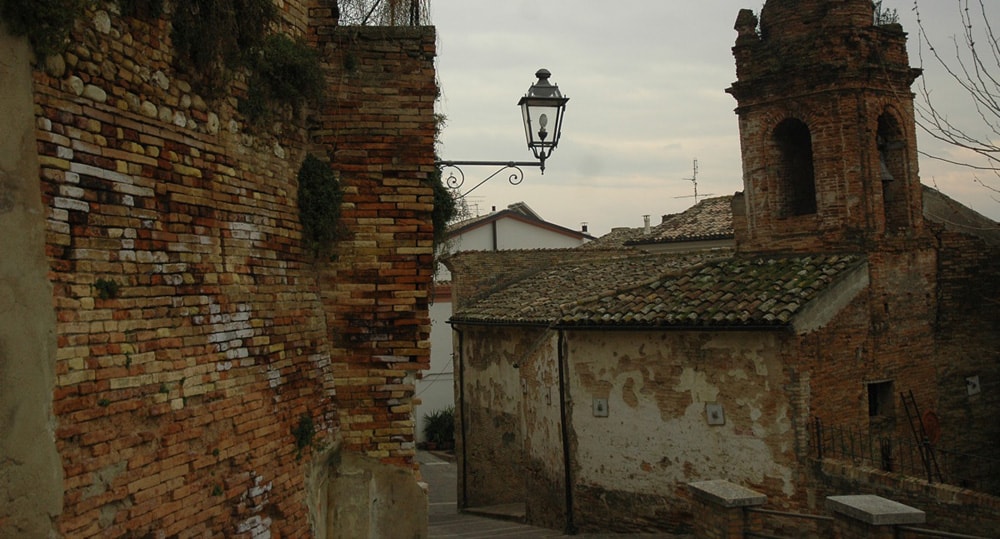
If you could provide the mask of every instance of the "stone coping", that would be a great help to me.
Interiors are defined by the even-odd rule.
[[[725,480],[711,480],[699,482],[689,483],[688,487],[695,497],[707,502],[727,508],[754,506],[766,504],[767,499],[766,495],[741,486]]]
[[[871,525],[892,525],[923,524],[926,520],[925,512],[897,502],[874,495],[846,495],[844,496],[831,496],[826,499],[826,508],[834,513],[838,513]]]

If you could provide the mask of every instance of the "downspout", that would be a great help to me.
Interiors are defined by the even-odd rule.
[[[453,325],[452,328],[458,336],[458,346],[455,354],[458,364],[458,377],[457,382],[458,388],[456,404],[460,421],[459,426],[459,430],[461,445],[461,456],[458,469],[459,474],[458,481],[461,495],[458,504],[458,509],[462,510],[468,506],[467,495],[467,474],[466,469],[467,461],[466,425],[467,425],[465,409],[464,387],[464,373],[465,369],[464,354],[464,332],[457,327]]]
[[[573,483],[571,465],[570,437],[569,432],[567,403],[569,398],[566,382],[568,374],[567,355],[565,351],[565,334],[563,330],[558,330],[558,343],[557,347],[560,409],[561,433],[563,454],[566,516],[564,532],[568,535],[576,535],[577,531],[574,522],[573,495]]]
[[[498,228],[497,221],[494,219],[491,223],[492,237],[492,243],[493,251],[495,252],[499,250],[498,241]]]

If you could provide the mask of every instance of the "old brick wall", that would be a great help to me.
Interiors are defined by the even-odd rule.
[[[871,3],[866,0],[835,2],[815,0],[794,5],[767,3],[761,13],[759,34],[751,23],[757,19],[744,11],[737,22],[738,37],[734,50],[738,79],[728,90],[737,100],[745,187],[743,198],[746,213],[738,216],[735,229],[738,250],[745,252],[866,249],[876,244],[893,244],[920,237],[922,228],[915,131],[910,86],[914,76],[907,59],[905,34],[897,25],[873,26]],[[783,169],[782,150],[774,134],[784,120],[795,120],[808,128],[815,193],[815,211],[802,214],[788,213],[788,172]],[[899,127],[894,140],[895,200],[888,202],[880,177],[880,159],[876,134],[883,115]]]
[[[901,476],[866,467],[860,467],[846,462],[827,459],[822,462],[814,462],[812,472],[818,481],[817,495],[822,499],[830,495],[840,495],[860,493],[871,493],[925,511],[927,515],[927,525],[922,527],[953,533],[974,535],[990,537],[1000,530],[1000,497],[993,496],[951,485],[937,483],[931,484],[919,478]]]
[[[434,167],[433,140],[436,127],[432,109],[437,96],[433,60],[435,52],[434,32],[427,28],[394,28],[388,36],[386,28],[335,28],[327,25],[317,27],[317,40],[338,72],[331,79],[330,98],[318,117],[313,141],[328,151],[347,186],[343,217],[353,223],[348,241],[341,245],[337,261],[322,273],[321,284],[334,352],[339,420],[343,428],[345,447],[388,462],[408,464],[414,455],[412,395],[417,371],[428,368],[430,359],[429,293],[433,270],[433,229],[429,218],[434,196],[427,180]]]
[[[789,352],[788,361],[811,375],[810,414],[826,425],[852,429],[877,436],[891,436],[912,441],[912,433],[899,394],[912,392],[922,411],[938,408],[939,398],[934,361],[934,322],[937,311],[934,297],[936,253],[930,249],[898,252],[882,251],[868,254],[870,285],[823,329],[803,336]],[[869,383],[891,383],[889,408],[879,417],[870,417]]]
[[[305,476],[316,448],[327,459],[331,450],[345,451],[408,470],[413,466],[410,375],[428,363],[426,296],[431,269],[431,190],[425,181],[433,162],[434,42],[433,29],[357,31],[341,42],[329,9],[315,9],[307,23],[305,3],[283,2],[286,31],[307,32],[324,52],[332,91],[309,123],[287,111],[264,130],[249,130],[235,109],[235,98],[207,101],[171,69],[167,23],[127,20],[99,5],[79,23],[71,49],[35,72],[35,119],[58,345],[53,396],[57,446],[65,473],[63,510],[57,526],[64,536],[122,535],[307,536],[311,518],[323,518],[323,508],[307,510]],[[343,225],[348,232],[336,248],[335,261],[316,261],[301,248],[295,176],[307,151],[330,161],[346,188]],[[294,433],[305,417],[312,419],[317,433],[312,446],[298,447]],[[344,57],[356,55],[355,71],[346,74]]]
[[[995,237],[1000,228],[995,225],[991,231],[993,238],[936,227],[935,233],[940,239],[938,300],[940,305],[940,313],[937,322],[937,348],[939,381],[941,392],[939,411],[942,443],[958,448],[962,453],[996,459],[996,448],[1000,441],[1000,422],[996,419],[1000,410],[1000,316],[996,307],[1000,298],[1000,278],[997,274],[996,262],[1000,257],[1000,247]],[[971,475],[983,478],[992,493],[1000,494],[1000,466],[987,470],[980,469]]]

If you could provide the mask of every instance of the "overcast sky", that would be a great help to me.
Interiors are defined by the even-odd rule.
[[[619,0],[613,3],[595,0],[436,0],[431,4],[433,23],[438,29],[438,74],[442,95],[437,109],[448,118],[439,152],[444,160],[531,160],[516,102],[535,80],[534,71],[543,67],[552,71],[552,79],[569,98],[561,141],[542,176],[537,168],[526,168],[523,183],[512,187],[501,174],[468,196],[468,201],[482,213],[522,200],[548,221],[576,230],[588,222],[591,234],[601,235],[618,226],[640,227],[646,214],[657,225],[662,215],[682,211],[694,203],[693,160],[698,159],[697,193],[727,195],[743,190],[735,99],[724,92],[736,78],[731,48],[737,35],[732,26],[741,7],[760,12],[763,0]],[[922,158],[921,179],[995,220],[1000,216],[1000,206],[985,189],[974,184],[968,172]],[[921,6],[925,27],[931,20],[933,37],[944,41],[961,29],[955,15],[955,0],[925,0]],[[968,97],[952,92],[947,81],[928,66],[928,83],[949,109],[950,118],[976,124]],[[913,0],[884,0],[885,6],[897,9],[904,28],[910,34],[910,64],[918,67]],[[467,167],[466,190],[493,171],[487,168]],[[919,136],[920,149],[930,149],[930,142]]]

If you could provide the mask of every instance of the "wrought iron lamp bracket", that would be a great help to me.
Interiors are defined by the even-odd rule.
[[[465,182],[465,174],[462,166],[482,166],[499,167],[498,169],[464,193],[459,194],[457,198],[464,197],[488,181],[506,170],[511,170],[508,180],[511,185],[518,185],[523,181],[524,173],[521,167],[540,167],[544,173],[544,159],[537,162],[497,161],[438,161],[434,164],[441,169],[443,174],[448,169],[448,175],[445,179],[446,185],[451,189],[459,191]]]

